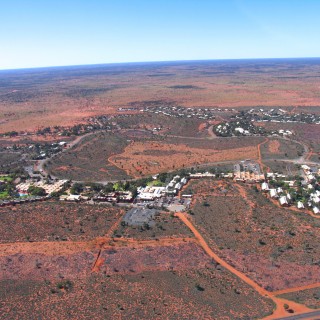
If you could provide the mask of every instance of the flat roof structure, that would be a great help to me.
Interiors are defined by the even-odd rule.
[[[249,160],[244,160],[234,165],[234,179],[237,181],[253,181],[257,182],[265,179],[265,177],[261,169],[259,164],[253,161]]]
[[[140,208],[133,208],[127,212],[124,217],[123,220],[127,225],[134,226],[142,226],[146,224],[150,226],[152,226],[155,224],[154,219],[158,212],[154,209]]]

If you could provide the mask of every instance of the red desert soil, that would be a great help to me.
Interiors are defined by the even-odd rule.
[[[244,274],[233,267],[220,257],[212,251],[204,239],[195,227],[187,217],[185,213],[175,213],[190,229],[194,234],[199,243],[208,255],[211,257],[222,266],[242,280],[253,288],[261,295],[269,298],[273,300],[276,305],[276,309],[274,313],[270,316],[264,319],[275,319],[279,317],[287,316],[288,314],[284,305],[286,304],[290,309],[294,310],[295,314],[307,312],[313,310],[305,306],[291,301],[280,298],[274,297],[271,293],[260,286],[255,282],[249,278]]]
[[[224,187],[227,192],[225,196],[217,192],[218,188],[217,183],[212,182],[207,188],[215,192],[204,194],[199,183],[193,187],[195,194],[191,209],[195,214],[194,219],[205,237],[223,257],[239,270],[241,270],[270,292],[292,287],[307,285],[319,282],[319,267],[314,259],[319,251],[318,239],[320,235],[318,231],[318,221],[308,216],[303,212],[298,212],[276,206],[260,193],[254,192],[244,184]],[[238,193],[234,191],[238,189]]]
[[[40,319],[77,319],[81,320],[92,319],[156,319],[192,319],[196,320],[207,319],[223,319],[227,320],[250,319],[260,319],[272,312],[273,304],[271,300],[261,297],[253,290],[226,270],[215,264],[205,267],[207,268],[171,271],[157,271],[119,275],[106,275],[94,273],[87,277],[67,282],[63,279],[58,281],[1,281],[0,294],[3,312],[7,315],[6,319],[19,319],[30,320],[35,318]],[[30,315],[30,308],[32,308],[32,319]],[[63,287],[66,282],[67,288]]]
[[[278,140],[273,140],[269,142],[268,147],[270,153],[279,153],[280,144]]]
[[[170,102],[187,107],[201,106],[206,107],[218,106],[225,107],[258,106],[319,106],[320,102],[318,94],[319,84],[316,78],[319,72],[319,67],[317,63],[306,64],[302,62],[294,63],[284,61],[278,64],[273,62],[265,64],[247,62],[236,65],[225,63],[210,62],[203,64],[178,63],[174,65],[154,65],[151,70],[149,65],[132,66],[128,65],[123,67],[115,66],[86,67],[80,68],[76,74],[67,69],[47,71],[33,70],[32,73],[21,71],[18,76],[5,73],[0,79],[4,84],[0,91],[0,117],[3,121],[0,126],[0,132],[16,130],[16,128],[33,130],[40,126],[68,125],[77,123],[85,117],[101,114],[108,114],[117,112],[118,107],[129,107],[134,103],[149,101],[161,101]],[[15,91],[16,86],[20,89]]]
[[[2,271],[0,276],[0,280],[43,279],[58,279],[62,274],[64,278],[73,279],[89,275],[92,271],[110,274],[123,274],[157,270],[180,270],[203,267],[211,263],[211,259],[200,248],[193,239],[167,239],[143,241],[129,241],[111,242],[105,244],[106,239],[100,239],[104,243],[101,247],[96,243],[92,242],[86,243],[45,243],[1,244],[1,250],[0,263]]]
[[[108,161],[126,171],[128,175],[136,177],[152,174],[159,172],[171,170],[178,167],[188,167],[199,164],[218,162],[220,161],[235,160],[247,158],[256,159],[257,157],[257,148],[253,146],[223,150],[207,149],[192,147],[182,144],[173,144],[150,141],[144,142],[133,142],[125,148],[124,152],[118,155],[111,156]]]

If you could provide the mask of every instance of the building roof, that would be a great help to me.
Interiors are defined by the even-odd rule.
[[[151,225],[155,224],[154,223],[153,219],[154,219],[157,213],[157,211],[153,209],[141,208],[132,208],[132,209],[128,211],[125,215],[123,219],[123,221],[129,225],[136,226],[142,226],[146,224]]]
[[[287,197],[285,196],[281,196],[279,199],[280,204],[283,205],[288,204]]]
[[[278,197],[278,194],[276,189],[270,189],[269,192],[271,197]]]
[[[304,205],[300,200],[297,204],[297,208],[302,209],[304,208]]]

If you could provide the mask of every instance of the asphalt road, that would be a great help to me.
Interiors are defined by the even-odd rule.
[[[298,320],[302,319],[309,320],[320,320],[320,310],[318,310],[316,311],[310,312],[299,315],[295,315],[287,317],[281,318],[276,319],[278,320]]]

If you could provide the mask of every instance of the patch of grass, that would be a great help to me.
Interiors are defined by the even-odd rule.
[[[10,194],[6,191],[2,192],[0,194],[0,199],[4,199],[8,197],[9,195]]]
[[[10,182],[14,179],[12,177],[8,176],[0,176],[0,181],[6,182]]]

